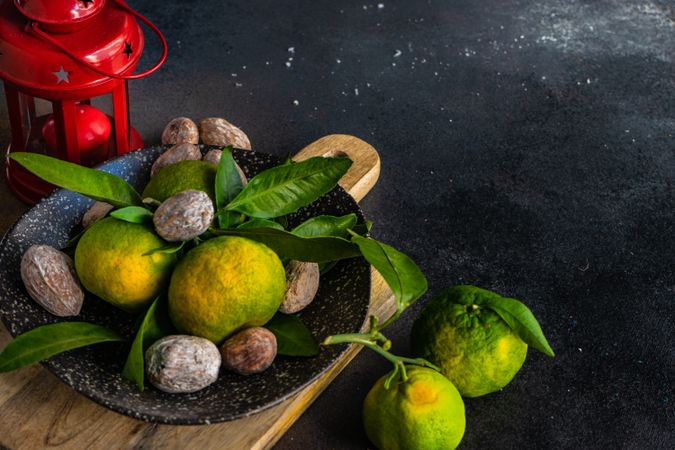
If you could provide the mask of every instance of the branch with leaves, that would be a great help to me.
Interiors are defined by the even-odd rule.
[[[388,319],[381,323],[377,317],[371,315],[369,331],[364,333],[353,333],[330,336],[324,340],[323,345],[331,345],[348,343],[362,345],[374,351],[389,361],[395,366],[385,383],[385,387],[389,388],[390,383],[397,378],[404,383],[407,379],[405,364],[419,365],[439,370],[436,366],[421,358],[409,358],[395,355],[390,352],[391,341],[382,334],[382,330],[392,324],[407,308],[427,291],[428,285],[426,278],[416,264],[406,255],[388,245],[352,232],[351,242],[358,246],[360,251],[365,258],[382,276],[391,289],[396,301],[396,310]]]

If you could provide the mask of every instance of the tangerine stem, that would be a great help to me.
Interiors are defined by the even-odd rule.
[[[362,345],[374,351],[395,365],[400,364],[411,364],[415,365],[426,366],[438,371],[441,369],[422,358],[411,358],[394,355],[378,345],[376,341],[372,340],[370,334],[360,333],[353,333],[351,334],[346,334],[329,336],[324,340],[323,345],[332,345],[346,343],[350,343]],[[403,369],[403,373],[405,373],[405,369]]]
[[[378,330],[382,330],[389,326],[392,323],[398,319],[404,310],[406,308],[402,308],[398,307],[394,314],[386,320],[379,326]]]

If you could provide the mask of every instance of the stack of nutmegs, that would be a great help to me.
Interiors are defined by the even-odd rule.
[[[272,364],[277,352],[277,345],[275,335],[264,327],[251,327],[228,337],[219,347],[205,338],[187,335],[166,336],[149,347],[145,355],[145,364],[147,377],[157,388],[170,393],[194,392],[207,386],[216,380],[221,367],[243,375],[262,372]],[[79,315],[84,298],[84,293],[72,260],[68,255],[50,246],[34,245],[27,250],[21,261],[21,275],[29,295],[50,313],[62,317]],[[214,148],[203,156],[198,146],[200,138],[203,144],[220,147],[231,146],[241,149],[251,150],[250,141],[244,132],[222,118],[208,118],[201,121],[198,127],[190,118],[180,117],[169,121],[162,134],[162,144],[169,146],[154,162],[151,169],[151,178],[162,168],[188,160],[202,160],[215,164],[219,163],[222,151]],[[165,240],[171,242],[187,241],[201,235],[211,226],[215,214],[213,202],[203,191],[187,190],[178,193],[162,201],[153,214],[154,231]],[[289,261],[286,267],[286,294],[278,311],[287,314],[299,312],[311,303],[317,292],[319,284],[319,266],[315,263]],[[85,229],[107,216],[113,209],[112,205],[97,201],[82,217],[82,224]],[[244,186],[247,182],[244,172],[237,166]]]
[[[185,160],[198,160],[203,158],[198,146],[200,138],[203,144],[222,147],[231,145],[236,148],[247,150],[251,150],[251,143],[244,132],[223,118],[207,118],[202,120],[198,127],[190,118],[180,117],[170,121],[163,131],[161,139],[163,145],[173,145],[156,160],[151,169],[152,176],[161,168],[174,163]],[[219,150],[211,150],[203,159],[214,164],[218,163],[221,154]]]

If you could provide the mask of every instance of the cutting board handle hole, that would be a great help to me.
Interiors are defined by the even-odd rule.
[[[348,157],[349,155],[345,152],[341,150],[339,150],[333,149],[323,154],[323,157]]]

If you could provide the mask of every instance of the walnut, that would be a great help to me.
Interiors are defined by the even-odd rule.
[[[164,239],[170,242],[184,241],[192,239],[202,234],[209,228],[214,216],[214,209],[212,201],[205,192],[197,190],[186,190],[170,197],[160,204],[153,216],[153,223],[158,234]]]
[[[74,269],[73,262],[69,256],[52,247],[45,245],[33,245],[23,255],[20,266],[21,277],[29,294],[33,299],[50,313],[61,317],[74,316],[79,314],[84,298],[84,294]]]
[[[222,150],[214,149],[209,150],[203,158],[204,161],[217,165],[219,164],[222,156]],[[247,186],[248,180],[245,174],[239,165],[235,161],[235,166],[238,173],[242,182],[242,186]]]
[[[312,302],[318,290],[319,284],[320,273],[318,264],[310,262],[290,261],[287,266],[286,271],[287,287],[284,299],[279,309],[280,312],[287,314],[295,313],[303,309]]]
[[[155,175],[157,171],[164,167],[186,160],[200,160],[202,157],[201,152],[196,145],[189,143],[180,143],[173,146],[160,155],[154,162],[151,168],[151,177]]]
[[[217,380],[221,363],[221,356],[215,344],[208,340],[200,337],[184,335],[171,335],[158,340],[148,348],[145,354],[146,373],[150,382],[160,390],[170,393],[190,393],[203,389]]]
[[[208,145],[221,146],[227,146],[231,145],[236,148],[248,150],[251,150],[251,145],[249,140],[244,132],[224,119],[220,118],[206,118],[201,121],[199,125],[200,135],[203,143]]]
[[[261,372],[267,369],[272,363],[276,355],[277,349],[277,345],[276,338],[272,332],[262,327],[253,327],[240,332],[231,337],[223,343],[220,349],[223,367],[227,369],[243,375],[247,375]]]
[[[103,202],[97,200],[92,206],[83,216],[81,221],[84,228],[87,228],[103,218],[114,208],[113,205]]]
[[[180,117],[172,120],[168,123],[163,131],[161,138],[162,145],[172,144],[171,145],[182,143],[198,144],[199,140],[199,132],[197,126],[191,119],[184,117]]]

